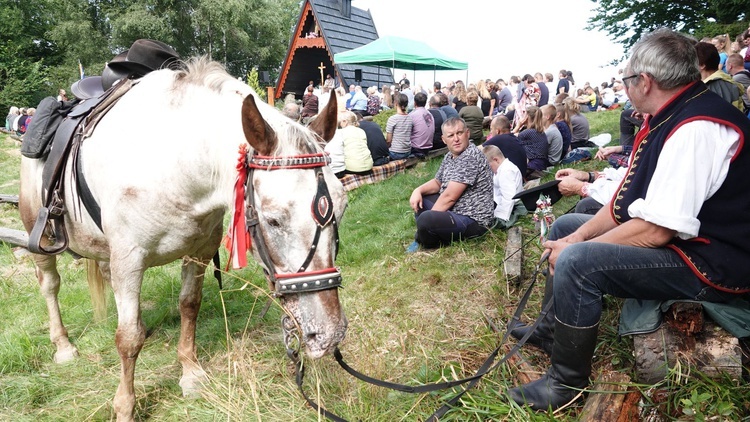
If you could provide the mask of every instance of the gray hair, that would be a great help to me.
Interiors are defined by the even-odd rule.
[[[700,74],[698,66],[698,60],[695,48],[696,40],[666,28],[660,28],[643,36],[633,47],[632,54],[627,67],[631,74],[638,74],[645,73],[650,75],[661,89],[669,90],[689,84],[700,79]]]

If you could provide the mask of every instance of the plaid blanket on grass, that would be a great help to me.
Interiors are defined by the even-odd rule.
[[[405,170],[406,168],[406,160],[395,160],[381,166],[373,167],[372,171],[364,175],[360,175],[348,174],[340,179],[346,191],[352,190],[364,185],[376,183],[387,179]]]

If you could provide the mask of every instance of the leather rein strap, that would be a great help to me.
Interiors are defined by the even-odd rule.
[[[398,384],[373,378],[357,371],[345,363],[338,347],[334,351],[334,357],[341,367],[351,375],[360,380],[377,386],[408,393],[423,393],[441,390],[467,384],[465,388],[449,400],[429,417],[427,421],[436,422],[454,406],[466,392],[475,386],[483,376],[492,371],[512,357],[526,342],[553,306],[555,300],[551,298],[525,335],[499,360],[495,362],[512,329],[520,322],[520,317],[525,308],[543,263],[549,258],[549,252],[543,254],[538,263],[531,281],[508,324],[498,347],[491,353],[473,376],[457,380],[413,386]],[[304,368],[296,356],[290,356],[296,366],[296,383],[303,396],[312,407],[329,419],[338,422],[346,422],[346,420],[328,411],[309,398],[303,390]]]
[[[334,233],[335,244],[334,259],[338,252],[339,242],[338,227],[334,215],[333,202],[325,180],[322,168],[330,162],[330,157],[325,153],[315,153],[295,156],[265,156],[253,154],[248,157],[247,164],[248,173],[245,186],[246,226],[256,245],[256,250],[265,266],[267,275],[274,287],[275,296],[316,291],[340,287],[342,283],[341,273],[334,267],[313,271],[306,271],[315,255],[322,230],[331,224]],[[260,231],[258,214],[254,194],[253,177],[255,170],[266,171],[284,170],[285,169],[314,169],[317,183],[317,190],[311,206],[311,215],[316,224],[316,231],[308,255],[296,273],[280,274],[275,272],[274,265],[269,253],[269,249]]]

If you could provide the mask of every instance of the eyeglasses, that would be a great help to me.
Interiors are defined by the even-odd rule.
[[[630,84],[627,80],[639,77],[640,74],[635,74],[630,76],[624,77],[623,76],[622,81],[626,88],[630,88]]]

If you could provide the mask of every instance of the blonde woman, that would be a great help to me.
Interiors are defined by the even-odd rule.
[[[538,106],[531,106],[526,111],[526,128],[519,133],[518,138],[521,143],[524,147],[528,159],[527,172],[527,180],[542,178],[544,170],[549,166],[548,155],[549,146],[547,137],[544,131],[543,115]]]
[[[343,177],[344,174],[365,174],[371,171],[373,166],[373,162],[371,154],[367,144],[367,137],[365,132],[359,127],[357,115],[350,111],[346,111],[339,116],[339,130],[336,132],[341,134],[343,145],[345,171],[336,174],[338,178]]]
[[[384,84],[382,88],[381,97],[381,107],[384,111],[393,108],[393,94],[391,90],[390,85]]]
[[[495,98],[491,95],[490,88],[485,80],[480,80],[476,85],[479,98],[479,104],[477,104],[481,109],[483,113],[484,117],[490,116],[495,106]]]
[[[459,80],[455,84],[453,92],[454,97],[452,101],[452,105],[456,112],[460,112],[461,108],[465,107],[468,103],[467,96],[467,90],[463,82]]]
[[[712,38],[711,42],[717,49],[719,53],[720,59],[720,63],[719,68],[726,72],[726,60],[729,55],[732,54],[731,47],[731,43],[728,34],[721,34],[723,35],[718,35]]]

